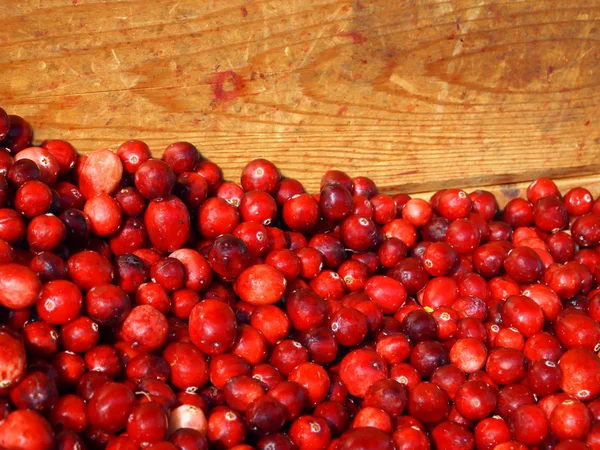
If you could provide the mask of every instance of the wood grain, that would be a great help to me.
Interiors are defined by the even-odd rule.
[[[316,190],[321,173],[330,167],[372,177],[385,192],[421,192],[454,185],[467,187],[529,180],[542,175],[560,177],[595,174],[600,168],[600,0],[526,1],[466,0],[226,0],[4,0],[0,5],[0,102],[9,112],[26,116],[37,131],[36,140],[52,137],[68,139],[82,152],[134,138],[146,140],[157,155],[171,142],[184,139],[195,144],[205,156],[220,164],[228,178],[237,180],[243,164],[253,157],[266,157],[277,163],[286,175],[300,179],[308,189]]]

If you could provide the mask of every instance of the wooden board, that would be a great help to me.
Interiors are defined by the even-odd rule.
[[[23,115],[35,126],[37,140],[51,137],[69,139],[81,152],[118,144],[133,137],[147,141],[157,155],[170,142],[184,139],[195,144],[204,155],[222,165],[228,178],[237,180],[242,167],[251,158],[266,157],[277,163],[287,175],[300,179],[309,190],[316,190],[323,170],[334,168],[372,177],[386,192],[421,192],[454,185],[466,187],[530,180],[538,176],[567,177],[595,174],[600,168],[600,0],[541,0],[500,2],[496,0],[220,0],[3,0],[0,4],[0,104],[11,113]]]

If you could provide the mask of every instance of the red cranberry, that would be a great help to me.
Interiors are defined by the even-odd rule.
[[[131,140],[121,144],[117,152],[117,155],[121,160],[125,171],[130,174],[134,174],[140,166],[151,158],[151,153],[148,145],[144,142],[136,140]]]
[[[10,413],[6,419],[0,426],[0,447],[8,449],[27,448],[33,450],[47,450],[53,447],[54,441],[54,434],[48,421],[39,414],[34,411],[28,410],[18,410]]]
[[[123,169],[123,165],[117,155],[108,149],[101,149],[90,153],[81,167],[79,177],[79,187],[81,192],[86,199],[90,199],[99,194],[111,194],[115,192],[121,180]]]
[[[0,331],[0,346],[3,350],[0,354],[0,392],[13,387],[22,379],[26,371],[26,357],[24,345],[16,336],[4,331]]]
[[[517,441],[530,446],[538,445],[548,436],[549,430],[549,423],[544,413],[538,405],[521,405],[514,411],[509,420],[509,425],[512,435]]]
[[[274,164],[264,159],[255,159],[246,165],[242,172],[241,179],[241,184],[245,192],[246,191],[255,190],[264,191],[270,194],[275,194],[279,187],[281,182],[281,174]]]
[[[150,351],[157,349],[163,346],[167,339],[168,327],[167,320],[163,314],[151,306],[147,305],[143,305],[133,308],[123,323],[122,333],[125,341],[130,344],[136,344],[139,349]]]
[[[134,405],[135,397],[132,391],[125,384],[109,382],[99,387],[89,402],[88,410],[90,425],[108,432],[115,432],[125,428],[129,414]]]
[[[246,435],[246,429],[243,417],[238,413],[226,407],[220,406],[212,409],[208,419],[208,424],[207,437],[210,443],[229,448],[233,447],[244,442]]]
[[[157,443],[165,439],[168,427],[168,418],[162,406],[156,403],[149,402],[140,404],[134,406],[127,420],[127,433],[130,438],[138,444],[145,444],[145,445]]]
[[[190,325],[190,336],[194,344],[203,352],[209,354],[219,354],[225,352],[234,344],[237,330],[235,315],[231,308],[225,303],[215,300],[208,299],[201,302],[195,306],[191,313],[189,321]]]
[[[600,360],[597,355],[590,351],[585,349],[571,349],[564,353],[559,360],[559,366],[563,374],[561,389],[566,393],[581,401],[585,401],[595,398],[600,392],[600,385],[598,382],[600,375]]]
[[[0,304],[5,307],[13,309],[21,309],[35,304],[42,288],[41,283],[37,275],[32,271],[26,267],[19,264],[9,263],[0,265]]]

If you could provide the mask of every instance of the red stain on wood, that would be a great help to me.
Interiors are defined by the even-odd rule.
[[[351,37],[354,43],[357,44],[361,44],[363,43],[368,39],[361,34],[362,33],[354,32],[348,32],[347,33],[343,33],[339,34],[342,36],[346,36]]]
[[[584,125],[587,126],[589,126],[591,122],[590,120],[587,120]]]
[[[241,7],[241,12],[243,17],[246,17],[248,15],[248,11],[247,11],[246,7]]]
[[[348,107],[346,106],[344,106],[340,108],[337,113],[338,116],[344,114],[348,109]]]
[[[212,88],[215,99],[224,102],[230,101],[240,96],[244,85],[242,79],[234,71],[228,70],[230,71],[216,72],[212,81],[213,86]]]

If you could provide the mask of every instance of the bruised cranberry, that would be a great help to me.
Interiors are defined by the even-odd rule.
[[[437,332],[437,324],[434,318],[430,314],[423,310],[415,310],[408,314],[403,321],[402,325],[409,337],[416,342],[419,342],[429,340],[435,340]]]
[[[538,280],[543,275],[543,265],[541,259],[534,250],[528,247],[521,246],[513,249],[504,262],[504,267],[508,275],[510,276],[519,283],[532,283]]]

